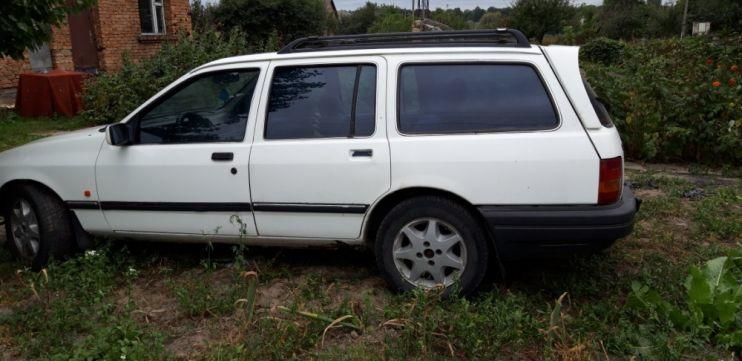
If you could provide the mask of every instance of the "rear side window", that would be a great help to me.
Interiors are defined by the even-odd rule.
[[[483,132],[537,130],[554,129],[558,124],[558,118],[549,94],[535,69],[529,65],[513,64],[421,64],[403,66],[400,71],[398,100],[399,104],[398,124],[400,132],[408,134],[476,133]]]
[[[613,127],[613,123],[606,106],[597,95],[593,89],[587,81],[583,80],[584,85],[588,95],[590,101],[596,113],[601,124],[605,127]]]
[[[265,139],[294,139],[350,137],[365,137],[374,134],[375,121],[376,68],[371,65],[342,65],[338,66],[304,67],[280,67],[275,70],[271,86],[268,111],[265,130]]]

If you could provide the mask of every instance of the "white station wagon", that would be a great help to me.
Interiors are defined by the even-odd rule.
[[[623,182],[623,154],[620,138],[605,109],[580,74],[577,47],[530,45],[523,33],[512,29],[478,31],[315,37],[296,40],[278,52],[221,59],[196,68],[153,96],[119,123],[43,139],[0,154],[0,190],[9,247],[36,269],[87,244],[89,235],[154,240],[240,243],[277,246],[364,245],[374,248],[381,273],[395,290],[455,285],[465,294],[475,289],[496,260],[601,250],[630,232],[639,203]]]

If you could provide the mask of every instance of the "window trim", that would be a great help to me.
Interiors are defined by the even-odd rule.
[[[256,111],[254,105],[256,93],[259,93],[261,71],[261,67],[249,67],[247,68],[236,68],[202,72],[188,78],[177,84],[153,100],[133,115],[133,116],[125,122],[130,125],[135,139],[129,146],[164,146],[194,144],[235,144],[244,142],[247,135],[247,129],[250,119],[249,114],[245,126],[245,131],[241,140],[233,141],[205,142],[162,143],[148,143],[144,144],[140,143],[140,124],[142,117],[176,93],[197,81],[205,77],[223,73],[257,71],[256,78],[256,84],[250,102],[250,113]]]
[[[152,16],[152,24],[153,32],[140,32],[140,35],[166,35],[166,21],[165,4],[165,0],[145,0],[148,2]],[[161,24],[162,28],[160,30],[159,18],[158,20],[156,9],[157,5],[162,8],[162,18],[163,23]],[[140,15],[140,31],[141,29],[141,25],[142,19]]]
[[[263,122],[262,141],[266,142],[277,141],[297,141],[316,140],[339,139],[369,139],[375,136],[378,129],[376,118],[378,116],[377,109],[379,97],[378,96],[379,86],[379,67],[378,63],[358,61],[360,62],[340,63],[334,63],[282,65],[277,65],[273,67],[268,81],[266,102]],[[289,138],[275,139],[267,137],[268,125],[268,119],[270,112],[270,105],[273,83],[275,76],[277,70],[283,68],[327,68],[330,67],[356,67],[356,82],[354,86],[351,115],[351,126],[349,135],[345,136],[331,137],[301,138]],[[373,67],[376,76],[375,80],[374,99],[374,116],[373,120],[374,128],[372,133],[367,136],[356,136],[350,133],[355,133],[355,112],[360,79],[360,74],[363,66],[369,66]]]
[[[396,76],[396,120],[395,124],[396,130],[399,135],[412,137],[417,136],[436,136],[459,135],[496,134],[501,133],[517,133],[550,132],[555,131],[561,128],[562,124],[562,117],[554,97],[553,92],[547,83],[538,67],[533,63],[525,61],[420,61],[403,62],[398,65]],[[544,128],[540,127],[536,128],[528,128],[508,130],[456,131],[458,132],[434,132],[406,133],[401,130],[401,98],[402,86],[401,75],[402,71],[405,66],[422,66],[451,65],[511,65],[528,66],[535,72],[545,91],[553,109],[557,121],[554,127]]]

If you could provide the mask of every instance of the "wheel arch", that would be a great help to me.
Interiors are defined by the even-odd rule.
[[[59,200],[69,212],[74,239],[80,249],[90,247],[90,236],[84,231],[76,214],[68,208],[60,195],[51,187],[41,181],[30,179],[14,179],[0,186],[0,214],[5,216],[4,211],[8,207],[13,195],[13,190],[20,186],[27,185],[33,186],[43,190],[45,192]]]
[[[31,185],[40,188],[49,193],[53,195],[61,201],[63,201],[57,192],[56,192],[49,186],[44,183],[37,180],[29,179],[14,179],[3,184],[0,188],[0,205],[7,206],[13,194],[13,190],[18,187],[25,185]]]
[[[375,241],[378,228],[384,218],[389,211],[398,204],[406,200],[418,197],[429,196],[435,196],[448,199],[464,206],[487,235],[489,242],[487,242],[491,251],[496,251],[493,234],[483,216],[473,204],[461,196],[449,191],[431,187],[408,187],[386,194],[373,205],[365,222],[362,236],[365,244],[372,245]]]

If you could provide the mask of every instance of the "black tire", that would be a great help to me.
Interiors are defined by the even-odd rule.
[[[4,210],[7,244],[11,252],[21,261],[37,271],[47,266],[51,259],[62,259],[70,255],[73,250],[73,233],[70,213],[56,195],[45,189],[30,185],[22,185],[13,189],[11,197]],[[35,256],[31,259],[23,256],[22,252],[17,248],[12,230],[13,222],[10,215],[12,207],[20,200],[26,200],[36,214],[39,230],[39,246]]]
[[[393,253],[394,242],[402,228],[418,219],[431,218],[440,220],[455,228],[461,237],[466,248],[466,264],[463,271],[459,275],[458,282],[446,290],[445,294],[449,293],[451,289],[457,289],[461,295],[469,295],[477,289],[487,272],[489,264],[489,257],[488,236],[467,208],[456,202],[445,198],[433,196],[426,196],[406,200],[397,205],[388,213],[379,226],[374,247],[378,267],[392,290],[399,292],[409,291],[417,287],[412,283],[407,281],[400,272],[395,264]]]

